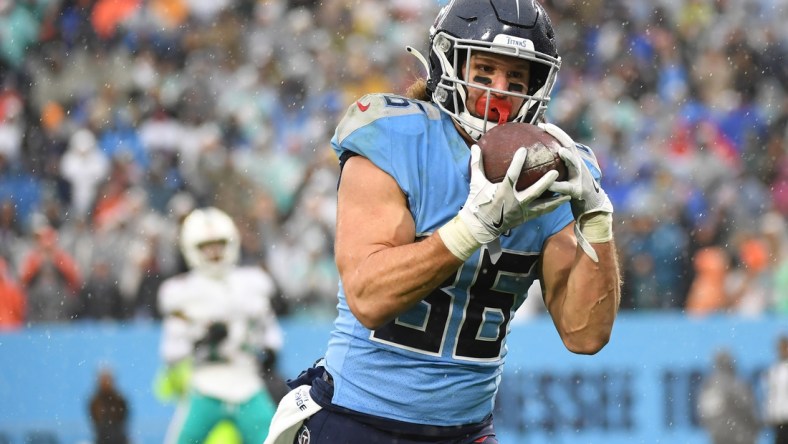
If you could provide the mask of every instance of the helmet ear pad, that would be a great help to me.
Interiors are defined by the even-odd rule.
[[[544,88],[550,70],[547,66],[537,63],[532,63],[530,68],[531,70],[531,78],[529,79],[528,90],[528,95],[534,96],[543,86]]]
[[[442,103],[446,108],[457,113],[461,113],[466,111],[466,102],[468,95],[467,88],[461,84],[454,84],[461,99],[456,101],[456,110],[455,107],[455,102],[452,98],[452,94],[448,94],[446,100]],[[447,52],[448,61],[456,67],[456,77],[461,80],[466,80],[464,74],[466,67],[464,61],[467,60],[467,50],[461,49],[456,51],[456,57],[452,57],[453,51],[451,50]],[[436,88],[441,78],[441,73],[436,76],[430,76],[428,83],[428,93],[432,96],[434,89],[430,90],[430,82],[434,81]],[[431,60],[431,66],[441,67],[440,61],[434,51],[430,51],[430,59],[434,58],[437,60],[434,65]],[[442,69],[437,70],[442,73]]]

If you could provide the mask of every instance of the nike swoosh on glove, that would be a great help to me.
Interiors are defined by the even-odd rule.
[[[500,183],[491,183],[484,174],[481,151],[477,144],[471,147],[471,182],[469,196],[458,216],[465,222],[474,238],[482,244],[489,243],[505,232],[529,220],[553,210],[568,200],[561,196],[542,200],[537,200],[555,181],[558,175],[557,171],[550,171],[528,188],[517,192],[515,185],[527,157],[527,150],[521,148],[516,152],[504,178]]]
[[[440,236],[448,249],[459,259],[466,260],[483,244],[489,244],[496,240],[501,234],[529,220],[550,212],[571,199],[569,196],[560,195],[545,199],[538,199],[558,177],[558,171],[550,171],[530,187],[519,191],[514,188],[527,156],[527,149],[521,148],[516,152],[504,178],[500,183],[492,183],[485,177],[479,145],[472,145],[471,150],[471,180],[468,198],[457,216],[439,229]]]

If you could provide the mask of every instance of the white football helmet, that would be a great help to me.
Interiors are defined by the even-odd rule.
[[[214,276],[221,276],[236,264],[240,257],[240,237],[237,227],[231,218],[223,211],[213,207],[195,209],[184,219],[181,229],[180,238],[181,250],[189,267],[195,270]],[[217,259],[210,259],[200,247],[215,241],[225,241],[223,254]]]

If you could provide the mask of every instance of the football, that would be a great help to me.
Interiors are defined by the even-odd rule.
[[[502,181],[517,149],[524,147],[528,150],[528,154],[515,187],[518,190],[523,190],[537,181],[550,170],[557,170],[559,174],[558,181],[567,180],[567,167],[559,156],[558,151],[560,144],[552,135],[535,125],[525,123],[509,122],[495,127],[485,133],[477,142],[481,150],[484,172],[489,181],[497,183]]]

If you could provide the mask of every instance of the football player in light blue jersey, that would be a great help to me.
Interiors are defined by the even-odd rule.
[[[491,417],[508,347],[506,340],[510,321],[536,278],[540,281],[546,306],[566,347],[574,353],[595,354],[608,342],[619,304],[620,280],[612,234],[612,204],[598,184],[601,174],[592,151],[542,119],[560,63],[549,18],[535,0],[454,0],[443,8],[430,31],[429,61],[417,53],[430,75],[412,86],[406,95],[370,94],[352,103],[331,141],[342,165],[338,201],[336,260],[341,279],[337,317],[324,359],[289,384],[295,389],[281,401],[266,443],[497,443]],[[490,183],[484,175],[480,151],[475,142],[491,127],[510,121],[538,124],[561,142],[560,155],[568,167],[568,180],[558,182],[555,170],[520,192],[513,187],[527,154],[519,149],[502,183]]]

